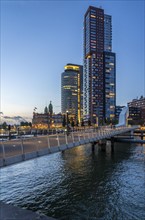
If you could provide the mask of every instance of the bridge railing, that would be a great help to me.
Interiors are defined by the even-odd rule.
[[[46,150],[46,152],[51,152],[51,150],[55,147],[59,147],[64,145],[68,146],[69,144],[78,143],[78,145],[82,143],[83,143],[84,140],[89,140],[93,141],[95,139],[101,139],[113,136],[117,134],[118,132],[122,132],[125,131],[131,128],[123,127],[114,128],[106,126],[108,127],[104,127],[94,128],[92,127],[88,129],[79,129],[79,131],[74,130],[69,133],[69,135],[66,134],[68,133],[60,133],[56,132],[56,134],[50,135],[45,135],[28,138],[23,137],[19,137],[16,139],[11,140],[3,141],[0,142],[0,158],[4,159],[8,157],[12,157],[16,155],[24,155],[33,152],[38,152],[41,150]]]

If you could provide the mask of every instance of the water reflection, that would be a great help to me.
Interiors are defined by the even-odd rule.
[[[61,219],[70,219],[74,220],[81,219],[141,219],[139,220],[145,219],[144,213],[145,197],[145,182],[144,175],[145,169],[144,158],[145,146],[136,146],[123,143],[116,143],[114,153],[112,155],[108,145],[106,153],[99,151],[97,147],[93,154],[89,145],[77,147],[73,149],[60,153],[54,154],[29,161],[6,168],[1,169],[1,200],[24,207],[28,208],[35,211],[40,211],[47,215]]]

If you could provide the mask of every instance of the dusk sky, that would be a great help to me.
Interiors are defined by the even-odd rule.
[[[113,46],[113,50],[116,54],[116,77],[117,105],[125,105],[134,98],[140,97],[141,95],[145,96],[145,71],[144,67],[145,53],[144,37],[145,5],[144,1],[139,0],[119,1],[81,1],[77,0],[69,1],[42,1],[26,1],[1,0],[1,111],[4,115],[13,116],[19,115],[25,117],[32,117],[34,107],[37,107],[37,112],[43,112],[44,108],[51,100],[56,113],[61,112],[61,74],[64,70],[64,66],[68,63],[83,64],[83,23],[84,15],[89,6],[102,7],[105,13],[112,16]]]

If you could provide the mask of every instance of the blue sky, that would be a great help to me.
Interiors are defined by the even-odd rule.
[[[35,106],[38,112],[42,112],[51,99],[55,113],[60,112],[61,108],[61,74],[64,70],[64,66],[69,63],[83,64],[83,20],[85,12],[90,5],[97,7],[102,7],[106,14],[112,15],[113,46],[113,50],[116,54],[117,62],[116,74],[117,80],[117,105],[126,105],[128,101],[145,94],[145,74],[144,63],[145,57],[144,32],[144,23],[145,17],[144,6],[145,2],[140,0],[134,1],[102,1],[54,1],[32,1],[28,0],[23,1],[1,0],[1,110],[4,114],[9,116],[20,115],[26,117],[32,117],[32,113]]]

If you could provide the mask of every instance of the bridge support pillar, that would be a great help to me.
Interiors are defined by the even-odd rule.
[[[94,154],[95,148],[95,142],[93,142],[92,145],[92,151]]]
[[[101,151],[106,152],[106,140],[101,140],[100,139],[99,144]]]
[[[114,150],[114,137],[111,137],[111,151],[113,154]]]
[[[143,136],[144,136],[143,130],[141,130],[141,140],[143,140]]]
[[[92,152],[96,151],[95,150],[95,146],[98,142],[97,143],[96,141],[92,143]]]

